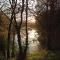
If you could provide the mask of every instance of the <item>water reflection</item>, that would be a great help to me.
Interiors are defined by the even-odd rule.
[[[28,32],[28,44],[29,42],[28,48],[28,52],[31,52],[39,50],[38,49],[39,42],[38,39],[39,36],[36,29],[29,29]],[[24,46],[25,42],[25,37],[26,39],[25,35],[26,37],[25,30],[21,32],[22,39],[21,37],[22,41],[22,45]],[[17,48],[18,47],[17,36],[16,34],[15,36],[15,40]]]

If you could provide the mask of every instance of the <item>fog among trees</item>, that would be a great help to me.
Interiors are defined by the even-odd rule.
[[[0,60],[60,60],[60,20],[59,22],[60,18],[60,1],[58,0],[1,0],[0,3]]]

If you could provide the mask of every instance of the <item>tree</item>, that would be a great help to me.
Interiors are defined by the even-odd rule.
[[[19,28],[20,28],[18,33],[19,34],[18,37],[19,39],[18,39],[18,43],[19,43],[19,55],[18,55],[18,60],[21,60],[22,59],[22,60],[25,60],[26,59],[27,49],[28,48],[28,30],[27,30],[27,15],[28,15],[27,9],[28,9],[28,0],[26,0],[26,46],[24,47],[24,49],[22,49],[22,45],[21,45],[21,34],[19,34],[19,33],[21,33],[21,24],[22,24],[23,16],[22,15],[23,15],[23,11],[24,11],[24,0],[22,0],[21,21]],[[20,36],[19,35],[20,35]],[[20,43],[19,42],[20,42]],[[20,56],[20,57],[19,57]]]
[[[39,11],[37,11],[37,15],[36,18],[38,23],[40,24],[38,26],[40,26],[40,27],[38,27],[40,32],[41,32],[41,37],[42,37],[42,39],[41,38],[39,38],[39,41],[42,43],[43,46],[45,46],[44,44],[46,43],[46,47],[45,48],[47,47],[48,49],[54,49],[54,47],[51,46],[54,44],[56,41],[55,41],[56,40],[55,37],[56,37],[56,29],[55,28],[56,28],[56,20],[55,17],[57,17],[57,16],[55,16],[57,14],[55,13],[56,11],[55,9],[56,9],[56,7],[57,5],[56,5],[57,0],[45,0],[45,3],[44,0],[42,2],[44,2],[44,4],[41,4],[40,9]],[[43,5],[44,5],[43,9],[41,9]],[[54,40],[55,42],[52,41]],[[39,6],[37,6],[39,8]],[[47,38],[45,39],[45,37]],[[42,13],[41,10],[42,10]],[[44,10],[44,9],[46,9]],[[40,1],[39,1],[40,2]],[[41,42],[42,41],[42,42]],[[56,47],[55,48],[56,48]]]
[[[1,22],[0,29],[0,40],[3,40],[1,41],[3,42],[0,41],[1,44],[2,42],[2,46],[3,44],[3,47],[0,47],[1,50],[2,48],[5,49],[1,51],[5,53],[1,53],[5,55],[4,57],[6,58],[6,56],[7,52],[6,54],[7,46],[7,33],[8,29],[9,19],[6,14],[2,11],[0,11],[0,24]]]
[[[10,50],[9,52],[10,48],[10,40],[11,30],[11,26],[13,19],[15,23],[16,32],[17,32],[18,41],[19,49],[19,53],[17,59],[18,60],[24,59],[23,60],[26,58],[27,47],[28,45],[28,38],[27,25],[27,13],[28,1],[26,1],[26,47],[23,47],[25,48],[23,53],[23,51],[21,43],[21,29],[23,18],[24,5],[24,0],[22,0],[22,4],[21,13],[21,20],[18,26],[16,19],[16,15],[15,11],[17,4],[17,0],[11,0],[13,1],[9,0],[11,7],[12,10],[10,11],[12,12],[10,21],[8,33],[8,45],[7,49],[8,47],[7,52],[7,59],[11,58],[10,57]],[[14,40],[13,39],[13,41],[14,41]],[[13,44],[14,44],[14,43],[13,42]]]
[[[8,42],[6,43],[8,43],[7,47],[8,45],[7,50],[7,59],[11,58],[10,57],[10,38],[11,30],[11,26],[13,19],[15,22],[15,12],[17,1],[18,0],[14,1],[16,0],[12,0],[12,2],[9,0],[9,3],[10,1],[12,11],[10,12],[12,12],[10,21],[8,33]],[[14,4],[14,2],[15,2],[15,3]],[[16,26],[17,26],[17,25],[16,24]]]

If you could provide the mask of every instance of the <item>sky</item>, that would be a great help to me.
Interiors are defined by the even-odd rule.
[[[35,6],[37,4],[37,1],[36,0],[30,0],[28,1],[28,7],[29,7],[29,9],[36,11]],[[1,8],[1,5],[3,5],[5,3],[5,4],[8,4],[8,5],[5,6],[5,5],[3,6],[2,10],[4,11],[6,8],[9,7],[10,5],[9,5],[9,0],[0,0],[0,2],[4,2],[0,5]],[[30,11],[28,11],[28,20],[30,20],[30,19],[33,20],[35,22],[35,20],[34,17],[32,18],[31,16],[33,16],[33,14]],[[19,14],[17,14],[17,21],[19,21],[20,20],[20,13]],[[20,3],[20,5],[22,5],[20,2],[22,2],[22,0],[17,0],[17,3]],[[24,11],[23,16],[26,14]],[[8,13],[6,9],[5,13]],[[9,17],[10,15],[8,15]],[[25,19],[25,17],[24,18]],[[29,18],[31,18],[29,19]],[[26,0],[25,0],[26,1]],[[34,20],[33,19],[34,19]],[[32,21],[31,22],[32,22]]]
[[[35,0],[29,0],[28,3],[28,5],[29,9],[36,11],[35,5],[36,7],[37,1]],[[28,21],[34,23],[35,23],[35,19],[33,15],[29,10],[28,12]],[[23,15],[24,18],[23,18],[25,21],[25,16],[26,14],[24,10]],[[18,17],[20,17],[18,13],[17,18],[18,16],[17,20],[18,22],[20,18]],[[19,1],[17,2],[21,4],[20,1],[21,3],[21,0],[17,0]]]
[[[28,0],[28,6],[30,10],[34,13],[33,11],[39,10],[40,8],[38,10],[38,6],[36,9],[37,1],[38,0]],[[9,2],[8,1],[10,0],[0,0],[1,3],[2,1],[3,3],[1,4],[0,2],[0,4],[0,8],[2,4],[3,5],[5,3],[6,4],[8,5],[4,5],[2,9],[3,10],[7,8],[8,6],[9,8]],[[31,20],[32,23],[32,21],[35,22],[35,20],[33,14],[29,11],[28,12],[28,20],[32,19]],[[17,18],[18,16],[17,21],[21,20],[20,19],[20,15],[18,14],[17,14]],[[57,7],[60,7],[60,0],[58,0],[57,4],[58,2]],[[17,0],[17,4],[18,3],[20,3],[20,5],[23,5],[19,2],[22,2],[22,0]],[[42,0],[40,0],[41,1],[37,3],[40,5],[41,7],[41,4],[43,4],[43,2],[41,3]],[[45,11],[46,10],[46,6],[43,10]],[[42,5],[43,8],[45,6],[43,5]],[[25,15],[25,12],[22,14]],[[32,15],[33,17],[31,17]],[[26,1],[27,0],[25,0],[25,1]],[[43,0],[44,1],[46,0]],[[25,20],[25,17],[24,18]]]

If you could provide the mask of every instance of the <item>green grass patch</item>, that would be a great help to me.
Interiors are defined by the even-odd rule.
[[[55,51],[55,52],[44,50],[43,50],[39,52],[34,52],[30,54],[28,54],[27,59],[28,60],[60,60],[60,51]]]
[[[27,59],[25,60],[60,60],[60,51],[52,51],[44,50],[40,50],[42,51],[38,51],[28,54],[27,55]],[[15,58],[9,59],[12,60],[16,60],[16,56]]]

